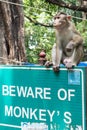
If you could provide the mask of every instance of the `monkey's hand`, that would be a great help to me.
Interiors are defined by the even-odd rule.
[[[71,41],[67,44],[66,48],[66,52],[72,52],[74,49],[75,45],[73,41]]]
[[[59,66],[53,65],[53,63],[49,61],[48,60],[45,64],[45,68],[46,66],[47,68],[51,66],[53,66],[53,68],[54,72],[58,72],[59,70]]]
[[[58,72],[59,70],[59,66],[54,66],[53,64],[53,68],[54,72]]]
[[[49,61],[46,61],[45,66],[46,67],[48,68],[49,67],[53,65],[53,63]]]

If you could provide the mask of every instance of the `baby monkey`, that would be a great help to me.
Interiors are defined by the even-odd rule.
[[[62,12],[61,12],[57,14],[56,14],[54,18],[54,22],[53,25],[55,29],[56,38],[56,42],[53,46],[52,51],[52,61],[53,69],[54,71],[58,71],[60,66],[60,63],[63,63],[66,67],[68,69],[74,68],[72,67],[75,66],[79,63],[83,56],[83,39],[80,34],[76,29],[74,25],[71,21],[71,16],[66,14]],[[45,66],[48,67],[49,67],[51,63],[49,62],[50,61],[46,62]]]

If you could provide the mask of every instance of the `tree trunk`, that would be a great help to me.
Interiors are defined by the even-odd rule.
[[[0,56],[2,60],[0,60],[1,61],[4,63],[15,63],[15,61],[25,61],[26,59],[25,51],[24,40],[24,21],[23,8],[20,6],[3,2],[0,2]],[[8,3],[8,1],[12,2],[11,1],[15,3],[22,4],[22,0],[6,0]]]
[[[86,7],[87,7],[87,1],[85,0],[83,0],[83,6]],[[87,17],[87,13],[82,13],[83,17],[83,19],[86,19]]]
[[[87,7],[87,0],[78,0],[80,5],[80,6]],[[87,18],[87,13],[86,12],[82,12],[82,16],[83,20]]]

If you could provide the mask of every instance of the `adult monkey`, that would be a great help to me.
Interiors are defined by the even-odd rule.
[[[54,18],[54,21],[53,25],[55,29],[56,39],[56,44],[53,45],[52,52],[52,59],[53,69],[54,71],[58,71],[60,66],[60,63],[62,63],[69,69],[73,68],[72,67],[77,65],[80,61],[83,56],[83,39],[80,34],[76,29],[74,25],[70,20],[71,20],[71,16],[66,14],[62,12],[61,12],[57,14],[56,14]],[[48,67],[49,67],[51,63],[48,61],[45,66]]]

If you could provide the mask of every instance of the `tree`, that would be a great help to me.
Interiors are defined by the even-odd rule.
[[[57,5],[61,7],[67,8],[72,10],[76,10],[80,11],[87,12],[87,5],[86,7],[84,3],[82,6],[76,5],[69,1],[69,2],[66,0],[67,1],[63,0],[46,0],[46,1],[55,5]],[[77,0],[82,2],[85,1],[86,3],[86,0]]]
[[[7,0],[3,1],[0,1],[0,56],[1,62],[6,64],[6,63],[10,62],[8,63],[15,63],[15,61],[21,61],[19,62],[26,60],[25,48],[24,43],[24,22],[23,7],[21,6],[19,6],[19,4],[22,5],[22,0]]]

